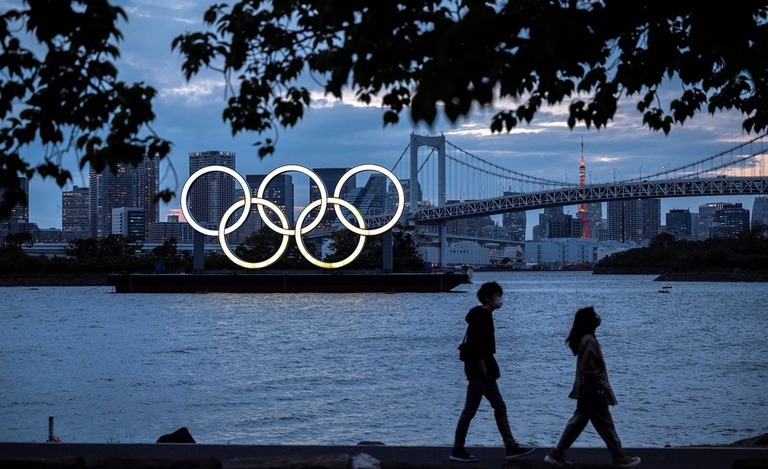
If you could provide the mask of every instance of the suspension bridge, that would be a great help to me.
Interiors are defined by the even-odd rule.
[[[768,133],[758,136],[719,153],[675,167],[629,179],[615,180],[608,183],[586,184],[583,177],[578,184],[528,175],[498,165],[462,149],[451,143],[443,136],[424,136],[412,134],[408,145],[394,166],[393,172],[406,186],[406,208],[400,222],[424,231],[428,231],[440,247],[441,264],[445,265],[448,243],[447,222],[463,218],[481,217],[550,207],[589,204],[636,199],[717,196],[743,196],[768,194]],[[391,219],[391,215],[374,216],[369,213],[365,218],[366,227],[382,226]],[[389,263],[385,257],[385,268]]]
[[[443,136],[423,136],[412,134],[409,145],[395,164],[393,171],[401,181],[407,182],[405,219],[411,223],[439,224],[454,219],[495,215],[510,212],[540,209],[550,207],[646,198],[755,195],[768,194],[768,133],[758,136],[720,153],[669,169],[632,178],[597,184],[579,184],[533,176],[505,168],[453,145]],[[366,216],[366,225],[377,226],[385,224],[389,219],[388,215]]]

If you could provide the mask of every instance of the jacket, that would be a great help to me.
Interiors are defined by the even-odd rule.
[[[494,356],[495,352],[495,330],[492,312],[480,306],[476,306],[469,311],[465,318],[467,323],[466,344],[466,359],[464,363],[464,370],[468,380],[486,377],[480,365],[480,360],[484,361],[487,377],[491,380],[497,380],[500,376],[500,370]]]
[[[579,393],[583,385],[596,385],[602,387],[605,391],[606,402],[610,405],[615,405],[618,403],[609,381],[606,365],[601,350],[599,343],[593,334],[585,334],[581,339],[577,355],[575,378],[572,390],[569,395],[570,399],[579,399]]]

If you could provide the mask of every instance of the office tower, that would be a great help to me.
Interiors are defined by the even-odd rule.
[[[510,241],[524,242],[526,234],[527,212],[525,211],[516,211],[514,212],[507,212],[502,215],[502,226],[507,230],[508,236]],[[504,192],[503,196],[510,196],[515,195],[515,192]]]
[[[752,219],[751,224],[753,227],[759,224],[763,225],[768,226],[768,197],[764,196],[756,196],[753,203],[752,214]]]
[[[112,209],[120,207],[136,207],[137,199],[137,174],[134,168],[122,163],[118,163],[115,174],[108,168],[98,174],[91,168],[89,174],[89,205],[90,237],[98,239],[103,238],[110,234],[112,230]]]
[[[477,217],[462,218],[453,220],[448,220],[446,223],[446,231],[448,235],[476,238],[482,238],[484,227],[493,226],[496,224],[490,216],[479,216]],[[450,203],[458,203],[457,201],[447,202]]]
[[[145,214],[143,209],[134,207],[119,207],[112,209],[112,223],[111,234],[115,234],[124,236],[138,242],[144,242],[146,229]]]
[[[29,224],[29,209],[28,205],[29,197],[29,179],[25,177],[18,177],[19,185],[26,203],[18,203],[12,208],[10,216],[5,219],[0,219],[0,237],[4,237],[10,233],[15,233],[30,232],[36,230],[36,224]],[[0,190],[0,197],[4,196],[4,190]]]
[[[135,169],[137,176],[137,198],[135,206],[143,210],[145,214],[145,224],[144,237],[148,234],[149,223],[159,222],[159,202],[154,202],[154,197],[159,191],[159,159],[146,157],[142,161]]]
[[[15,205],[11,212],[10,220],[25,223],[29,223],[29,179],[26,177],[18,177],[19,185],[24,194],[26,203],[24,204],[19,203]]]
[[[178,244],[192,244],[194,241],[194,230],[191,225],[185,222],[180,222],[179,215],[167,215],[166,222],[153,222],[149,224],[149,230],[146,242],[160,244],[175,238]]]
[[[80,239],[86,239],[90,237],[89,211],[89,188],[74,186],[71,190],[62,192],[62,236],[65,241]]]
[[[544,209],[543,213],[539,215],[539,225],[536,231],[538,238],[533,239],[560,238],[569,238],[574,236],[574,226],[575,222],[573,217],[564,213],[562,205],[555,207],[548,207]],[[575,236],[580,237],[580,232]],[[581,229],[581,225],[577,226]]]
[[[371,172],[368,180],[357,195],[353,203],[361,214],[363,216],[376,216],[386,214],[386,208],[388,184],[388,178],[383,174]]]
[[[607,235],[609,239],[624,242],[630,241],[639,242],[646,240],[652,240],[660,231],[660,199],[631,199],[633,200],[612,201],[608,202],[607,207],[608,230]]]
[[[410,213],[411,187],[411,183],[410,179],[401,179],[400,183],[403,189],[404,197],[404,202],[403,213],[406,214]],[[387,213],[395,213],[397,209],[396,205],[399,201],[397,191],[395,190],[390,190],[388,194],[387,209]],[[421,201],[423,196],[421,189],[421,185],[418,181],[415,189],[416,193],[416,200],[418,204]]]
[[[687,209],[671,209],[666,215],[666,231],[673,235],[678,239],[688,239],[692,237],[692,219],[690,211]]]
[[[711,229],[713,225],[716,211],[724,206],[725,202],[716,202],[712,203],[706,203],[699,206],[697,228],[698,235],[697,240],[703,240],[711,237]]]
[[[711,237],[716,239],[731,238],[737,237],[741,232],[749,227],[750,214],[749,210],[742,208],[742,203],[735,203],[731,204],[725,204],[715,212],[711,230]]]
[[[263,194],[262,198],[277,205],[285,216],[291,228],[295,226],[294,209],[295,209],[294,196],[295,191],[292,176],[288,174],[282,173],[272,178],[267,185]],[[252,191],[252,197],[257,197],[258,189],[266,175],[247,175],[246,180]],[[266,209],[266,213],[269,219],[278,226],[282,226],[279,216],[270,209]],[[261,227],[261,221],[258,211],[258,207],[254,204],[252,207],[252,213],[250,217],[256,220],[256,227]]]
[[[235,201],[235,187],[237,183],[231,175],[221,172],[214,171],[206,174],[197,179],[192,185],[188,194],[188,204],[190,212],[197,223],[206,228],[217,230],[222,219],[225,211],[231,207]],[[200,169],[214,165],[227,167],[234,170],[236,159],[234,152],[213,151],[189,152],[189,172],[190,176]],[[228,226],[236,222],[236,218],[232,217],[229,221]]]
[[[601,230],[604,228],[603,224],[603,205],[602,201],[597,203],[591,203],[587,204],[588,224],[589,222],[591,238],[594,239],[599,239]]]

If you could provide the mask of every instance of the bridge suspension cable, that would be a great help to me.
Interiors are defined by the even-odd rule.
[[[768,153],[768,143],[766,143],[768,133],[756,137],[748,141],[729,149],[711,156],[671,169],[651,174],[641,177],[631,178],[622,180],[621,182],[637,181],[641,179],[668,178],[672,175],[674,179],[682,179],[697,178],[702,175],[714,173],[718,174],[730,167],[741,164],[745,166],[748,162],[756,160],[760,156]],[[738,151],[746,148],[746,153]]]
[[[474,160],[481,162],[485,167],[461,160],[451,155],[446,155],[447,158],[459,164],[474,170],[515,182],[538,184],[540,185],[561,187],[565,185],[577,185],[561,181],[557,181],[524,174],[513,170],[508,169],[488,161],[464,150],[448,141],[445,143]],[[493,168],[497,173],[485,168],[486,167]]]

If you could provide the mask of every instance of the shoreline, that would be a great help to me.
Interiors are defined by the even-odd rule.
[[[464,463],[448,462],[449,446],[392,446],[369,444],[346,446],[278,445],[218,445],[183,443],[135,444],[0,443],[0,462],[9,467],[60,469],[114,468],[127,469],[177,469],[181,468],[212,469],[436,469],[467,467]],[[768,463],[768,448],[722,447],[627,448],[624,453],[642,458],[641,467],[664,469],[738,468],[743,469],[765,468]],[[532,454],[513,460],[505,460],[503,446],[467,448],[480,459],[472,464],[472,469],[552,468],[544,459],[551,447],[537,447]],[[605,447],[572,447],[568,452],[568,458],[579,467],[601,468],[616,467],[610,465],[610,456]]]

